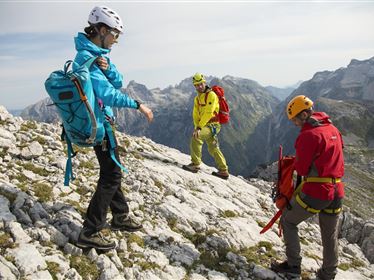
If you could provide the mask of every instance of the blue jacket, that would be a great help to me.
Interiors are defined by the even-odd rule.
[[[75,47],[77,51],[77,54],[74,61],[80,65],[81,65],[93,56],[101,56],[107,59],[109,66],[108,70],[101,70],[95,63],[90,70],[90,75],[93,87],[96,97],[102,101],[106,109],[106,114],[112,117],[113,113],[111,107],[127,107],[136,109],[138,106],[134,99],[131,98],[120,90],[122,86],[123,78],[122,74],[119,73],[114,64],[112,64],[108,56],[110,50],[108,49],[100,48],[89,40],[84,33],[78,33],[78,35],[75,39]]]

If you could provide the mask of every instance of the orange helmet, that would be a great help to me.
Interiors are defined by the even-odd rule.
[[[306,96],[304,95],[297,95],[299,96],[295,96],[288,104],[286,110],[287,115],[290,120],[296,116],[301,112],[304,110],[309,109],[313,106],[313,101]]]

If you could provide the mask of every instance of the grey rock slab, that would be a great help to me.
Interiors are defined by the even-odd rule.
[[[224,274],[220,272],[214,271],[209,271],[208,274],[208,279],[211,280],[229,280],[229,278]]]
[[[59,254],[48,255],[44,257],[45,261],[48,262],[53,262],[58,264],[61,276],[67,274],[70,269],[70,262],[60,254],[58,253]]]
[[[67,254],[74,256],[81,256],[83,254],[83,250],[82,249],[77,247],[70,243],[67,243],[64,247],[64,252]]]
[[[5,221],[7,222],[16,221],[16,216],[14,216],[11,212],[9,208],[10,203],[8,199],[1,195],[0,196],[0,221]]]
[[[51,241],[56,244],[56,245],[60,247],[64,247],[68,241],[68,238],[62,233],[54,227],[53,226],[49,226],[47,229],[47,231],[50,235]]]
[[[24,279],[27,280],[34,280],[38,279],[43,280],[53,280],[53,278],[49,272],[50,271],[44,270],[40,270],[42,271],[38,271],[30,275],[25,276]]]
[[[18,270],[11,262],[7,261],[4,257],[0,255],[0,279],[7,279],[11,280],[15,279],[19,279],[20,274]]]
[[[168,265],[169,264],[169,260],[165,255],[165,254],[159,251],[150,249],[145,249],[145,250],[143,253],[148,262],[151,262],[156,264],[162,268]]]
[[[14,143],[15,143],[16,139],[14,135],[12,133],[5,129],[0,127],[0,139],[5,139],[9,140]]]
[[[202,275],[196,273],[192,273],[190,276],[189,280],[207,280],[207,278]]]
[[[43,147],[37,141],[33,141],[29,146],[25,147],[21,150],[21,157],[25,159],[32,159],[42,155],[43,151]]]
[[[6,231],[10,233],[16,243],[27,243],[31,241],[32,239],[23,229],[21,225],[17,222],[10,222],[6,224]]]
[[[255,277],[255,279],[266,279],[283,280],[276,273],[268,269],[266,269],[260,266],[256,265],[255,266],[253,270],[253,273]]]
[[[82,278],[76,270],[77,269],[72,268],[64,275],[64,279],[75,280],[82,280]]]
[[[184,243],[184,244],[175,245],[175,244],[170,245],[170,247],[163,253],[168,254],[169,251],[170,253],[170,259],[175,262],[179,262],[186,265],[191,266],[194,262],[196,260],[200,257],[200,253],[192,244],[188,243]]]
[[[9,267],[0,262],[0,279],[13,280],[17,280],[18,278],[17,276],[13,274]]]
[[[14,257],[16,266],[21,273],[21,275],[25,275],[32,274],[38,271],[47,269],[47,265],[44,259],[34,245],[26,243],[21,243],[18,248],[11,249],[7,249],[7,253],[13,257]]]
[[[98,279],[103,280],[121,279],[125,279],[123,278],[119,278],[117,277],[121,277],[119,272],[117,268],[113,262],[105,255],[100,255],[97,260],[96,262],[101,271],[100,278]]]

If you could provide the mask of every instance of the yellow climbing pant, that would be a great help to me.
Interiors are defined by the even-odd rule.
[[[191,160],[194,165],[199,165],[202,160],[202,147],[205,141],[206,145],[207,143],[209,153],[214,159],[218,170],[228,170],[228,166],[227,166],[225,158],[219,147],[217,135],[219,132],[221,127],[220,124],[211,124],[206,126],[201,129],[199,139],[191,138],[190,148],[191,154]],[[212,134],[214,130],[215,134]]]

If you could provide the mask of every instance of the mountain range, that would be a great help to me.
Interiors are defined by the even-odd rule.
[[[117,118],[116,122],[119,131],[123,131],[131,135],[139,136],[144,135],[159,143],[178,149],[185,153],[189,153],[189,144],[193,129],[192,116],[193,99],[196,94],[190,78],[186,78],[177,85],[162,89],[149,89],[144,85],[131,81],[124,91],[130,96],[147,104],[154,112],[154,122],[150,124],[143,118],[139,118],[137,111],[119,109],[115,111]],[[226,76],[221,79],[213,77],[206,77],[209,84],[222,86],[225,90],[225,95],[230,105],[231,119],[229,123],[224,125],[219,135],[220,145],[226,157],[230,170],[234,174],[249,174],[249,168],[252,160],[248,154],[248,148],[246,144],[248,138],[256,128],[257,124],[272,112],[279,100],[263,87],[256,82],[248,79]],[[32,119],[37,121],[52,122],[58,121],[58,116],[54,106],[49,106],[52,102],[47,98],[26,108],[21,115],[24,119]],[[213,164],[213,160],[204,148],[203,159],[207,164]]]
[[[75,178],[68,187],[63,185],[66,160],[66,146],[60,140],[61,126],[54,124],[41,123],[12,116],[0,105],[0,279],[35,279],[52,280],[56,279],[147,280],[281,280],[285,278],[269,270],[270,262],[285,260],[284,246],[276,225],[264,234],[258,233],[277,211],[270,197],[272,182],[231,175],[227,181],[211,175],[214,167],[203,164],[199,173],[192,173],[181,169],[182,164],[189,160],[189,156],[175,149],[156,143],[148,138],[132,136],[117,132],[117,140],[125,146],[120,151],[121,162],[129,169],[129,174],[124,174],[121,187],[129,204],[132,218],[143,223],[143,230],[131,233],[116,231],[106,228],[100,233],[116,242],[116,248],[106,252],[93,249],[83,250],[75,246],[89,202],[95,190],[99,174],[98,164],[93,148],[80,148],[72,161]],[[372,218],[364,220],[351,213],[360,205],[354,205],[345,208],[339,219],[339,265],[336,280],[350,279],[365,280],[373,279],[374,247],[374,222]],[[314,279],[315,271],[321,266],[322,250],[318,219],[311,219],[299,225],[302,261],[302,279]],[[108,223],[113,215],[109,212]],[[372,205],[365,206],[373,211]]]

